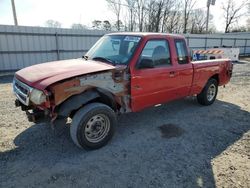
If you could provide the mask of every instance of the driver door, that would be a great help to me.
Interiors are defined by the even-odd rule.
[[[131,79],[131,97],[132,95],[131,106],[133,111],[138,111],[144,108],[152,106],[158,104],[166,102],[173,99],[178,98],[176,84],[178,80],[177,79],[178,75],[176,75],[175,68],[172,63],[169,46],[168,39],[157,39],[153,40],[148,40],[142,51],[139,59],[136,65],[136,70],[135,70]],[[139,63],[143,61],[142,59],[148,59],[148,61],[152,60],[153,67],[141,67]]]

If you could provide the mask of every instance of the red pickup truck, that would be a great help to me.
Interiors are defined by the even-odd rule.
[[[59,119],[64,119],[71,118],[70,132],[73,142],[78,146],[82,148],[95,149],[102,147],[110,140],[113,135],[115,128],[117,114],[140,111],[145,108],[188,96],[196,95],[198,102],[202,105],[210,105],[215,101],[218,89],[218,87],[228,83],[232,75],[233,64],[229,59],[210,60],[191,62],[185,39],[183,36],[169,34],[149,33],[116,33],[103,36],[82,58],[69,60],[58,61],[40,64],[25,68],[16,73],[13,82],[13,90],[17,98],[14,104],[26,112],[29,120],[35,122],[39,120],[48,118],[53,122]]]

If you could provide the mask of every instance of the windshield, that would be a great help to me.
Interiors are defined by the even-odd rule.
[[[141,37],[136,36],[116,35],[108,35],[104,36],[96,42],[94,46],[86,53],[86,57],[89,59],[96,60],[103,60],[107,62],[110,62],[115,65],[118,64],[122,64],[127,65],[135,50],[141,38]]]

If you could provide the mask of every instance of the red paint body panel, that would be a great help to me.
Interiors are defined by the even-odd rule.
[[[192,95],[198,94],[201,92],[210,77],[218,74],[219,80],[219,85],[223,85],[229,82],[231,75],[230,77],[227,73],[231,64],[230,60],[209,60],[205,61],[191,62],[189,57],[189,64],[178,64],[177,57],[174,40],[177,39],[183,39],[185,38],[180,36],[158,35],[146,35],[141,42],[140,46],[135,53],[134,57],[130,63],[131,77],[131,105],[132,111],[136,112],[148,107],[161,103],[165,103],[172,100]],[[169,43],[171,59],[172,66],[149,69],[145,69],[139,70],[135,68],[136,63],[147,41],[153,39],[166,39]],[[170,76],[170,72],[174,72],[174,76]]]
[[[168,67],[164,69],[160,68],[156,68],[153,70],[149,70],[137,71],[135,75],[133,75],[131,83],[132,108],[133,111],[138,111],[146,107],[165,102],[175,99],[178,95],[178,91],[176,87],[176,83],[178,82],[178,78],[176,77],[170,77],[170,72],[174,70],[173,67]]]
[[[208,79],[217,74],[219,79],[219,86],[224,85],[228,83],[231,77],[232,76],[228,75],[228,70],[233,69],[229,66],[231,65],[231,61],[226,59],[221,59],[219,60],[210,60],[202,61],[192,62],[194,69],[194,79],[190,95],[192,95],[200,93],[205,85]]]
[[[154,105],[167,102],[176,99],[200,93],[211,76],[218,76],[219,81],[219,85],[224,85],[230,81],[232,70],[232,65],[231,61],[226,59],[191,62],[190,57],[188,57],[188,64],[178,64],[178,61],[174,39],[184,39],[184,37],[178,35],[174,35],[154,33],[119,33],[124,35],[130,35],[141,36],[141,40],[135,52],[132,57],[128,66],[129,77],[127,82],[125,95],[131,100],[125,105],[129,106],[131,111],[135,112]],[[59,61],[41,64],[25,68],[17,72],[15,76],[20,80],[32,87],[45,91],[46,88],[51,85],[60,81],[78,76],[83,75],[116,69],[117,67],[108,64],[90,60],[86,61],[82,59],[75,59],[71,60]],[[137,69],[136,64],[147,41],[153,39],[163,39],[168,41],[170,49],[170,53],[171,65],[157,68],[143,69]],[[120,35],[117,32],[113,35]]]
[[[113,66],[108,64],[90,60],[86,61],[83,59],[73,59],[69,60],[57,61],[52,62],[44,63],[28,67],[20,70],[21,71],[16,72],[15,76],[20,80],[29,85],[38,89],[43,90],[48,86],[59,81],[77,76],[95,72],[110,70],[116,68]]]
[[[185,39],[180,36],[156,35],[150,35],[144,37],[144,39],[141,43],[140,47],[137,51],[135,55],[135,59],[130,63],[131,77],[131,105],[132,111],[138,111],[143,109],[160,103],[164,103],[172,100],[184,97],[189,95],[192,84],[193,76],[193,67],[191,63],[183,65],[179,65],[177,61],[177,56],[175,46],[174,39]],[[170,53],[171,65],[169,66],[162,67],[150,69],[145,69],[139,70],[135,68],[136,62],[140,55],[147,41],[154,39],[163,39],[168,41],[170,49]]]

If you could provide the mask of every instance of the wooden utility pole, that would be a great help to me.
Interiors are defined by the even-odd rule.
[[[18,25],[16,12],[15,5],[15,4],[14,0],[11,0],[12,6],[13,16],[15,25],[17,26]]]
[[[206,33],[208,33],[208,29],[209,17],[210,3],[212,2],[209,0],[207,0],[207,11],[206,24]]]
[[[206,33],[208,33],[208,29],[209,19],[210,9],[210,5],[215,5],[215,1],[217,0],[207,0],[207,12],[206,25]]]

